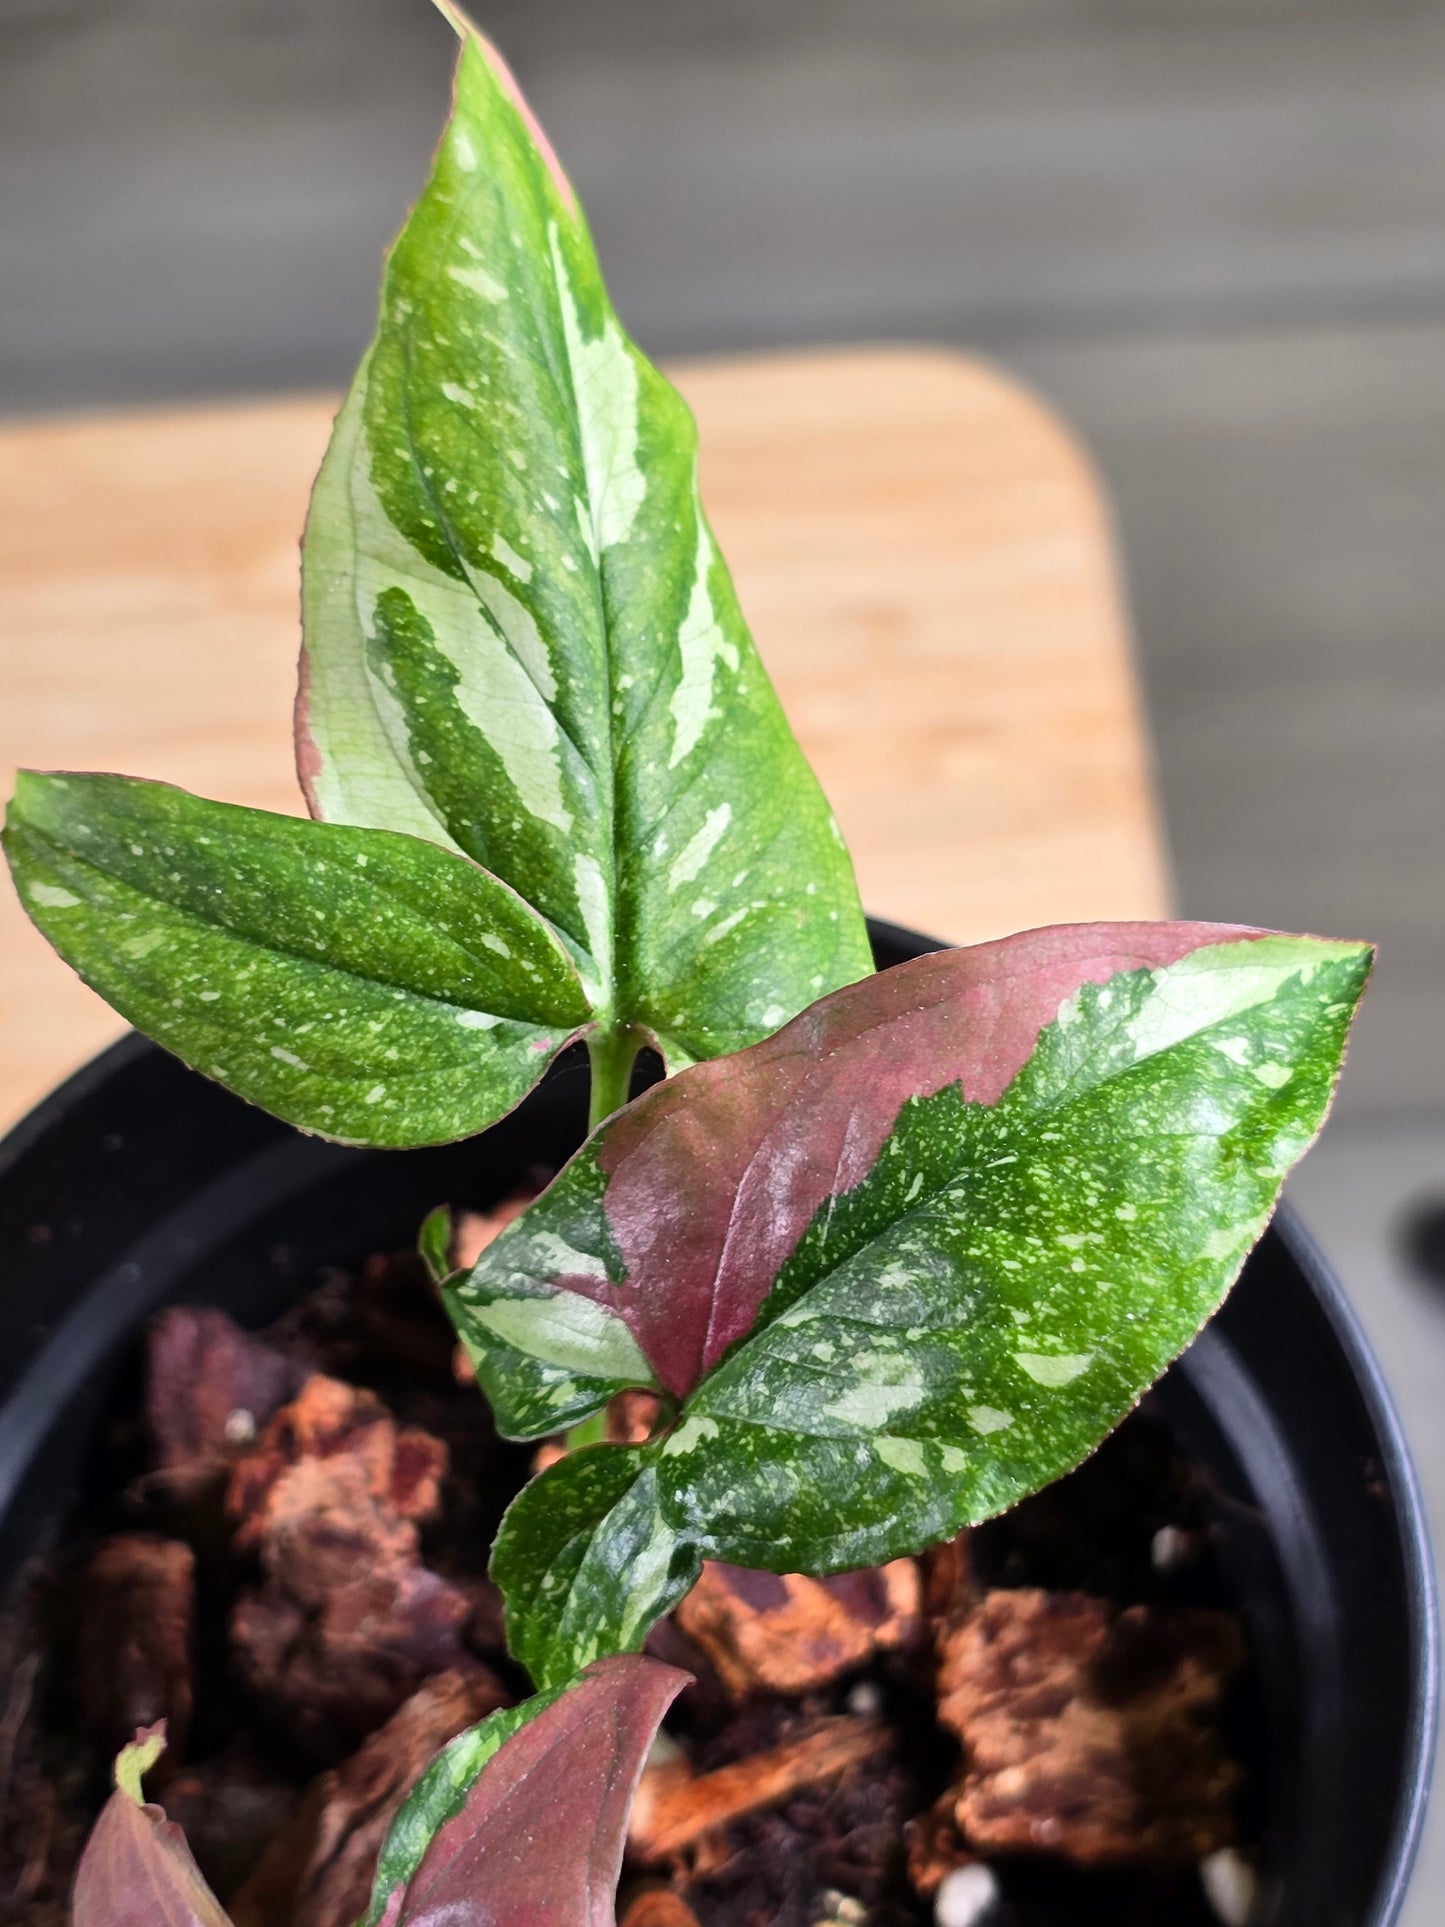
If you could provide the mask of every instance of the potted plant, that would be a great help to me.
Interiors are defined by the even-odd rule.
[[[425,1218],[420,1248],[501,1437],[541,1449],[535,1476],[512,1454],[512,1496],[490,1551],[511,1668],[487,1676],[494,1707],[387,1798],[367,1923],[604,1921],[633,1828],[633,1924],[768,1918],[707,1886],[719,1827],[888,1756],[893,1786],[923,1784],[899,1749],[942,1747],[933,1804],[910,1813],[909,1858],[875,1915],[968,1923],[1000,1900],[987,1850],[1109,1867],[1122,1856],[1110,1798],[1142,1864],[1206,1863],[1197,1903],[1224,1919],[1309,1918],[1322,1868],[1363,1922],[1388,1919],[1408,1857],[1429,1716],[1429,1596],[1406,1468],[1358,1344],[1277,1246],[1287,1281],[1248,1351],[1296,1347],[1301,1413],[1270,1413],[1224,1341],[1202,1347],[1167,1420],[1228,1506],[1264,1503],[1271,1532],[1235,1562],[1255,1645],[1256,1752],[1294,1759],[1312,1730],[1290,1693],[1372,1693],[1361,1655],[1325,1648],[1366,1621],[1315,1529],[1311,1483],[1269,1473],[1281,1422],[1330,1437],[1314,1475],[1336,1485],[1356,1550],[1379,1561],[1402,1650],[1373,1657],[1373,1759],[1400,1771],[1352,1858],[1250,1860],[1228,1844],[1239,1766],[1221,1720],[1241,1652],[1218,1610],[1124,1606],[1080,1590],[981,1583],[959,1536],[1069,1474],[1108,1437],[1220,1306],[1326,1112],[1372,956],[1367,945],[1199,923],[1057,927],[955,952],[877,930],[878,973],[843,843],[768,686],[699,503],[691,418],[616,321],[572,190],[495,51],[455,12],[461,44],[454,109],[425,189],[387,263],[377,332],[338,419],[306,526],[297,762],[313,820],[276,817],[119,776],[22,774],[4,836],[20,897],[62,956],[144,1033],[270,1120],[131,1046],[24,1133],[10,1157],[32,1214],[113,1136],[145,1188],[161,1148],[184,1168],[163,1215],[116,1196],[99,1283],[92,1255],[52,1274],[53,1302],[0,1422],[15,1549],[54,1500],[53,1420],[96,1399],[94,1369],[212,1253],[300,1224],[316,1255],[350,1257],[377,1198],[503,1197],[538,1163],[545,1179],[478,1238],[443,1208]],[[334,1594],[358,1586],[389,1628],[383,1698],[428,1640],[459,1655],[460,1596],[415,1559],[442,1473],[428,1436],[325,1374],[299,1387],[239,1334],[223,1342],[275,1395],[226,1412],[226,1506],[273,1588],[246,1595],[251,1662],[266,1640],[326,1675]],[[164,1732],[148,1725],[126,1747],[76,1880],[77,1922],[228,1918],[141,1776],[166,1771]],[[795,1667],[804,1727],[711,1768],[705,1750],[825,1620],[834,1648]],[[321,1466],[354,1459],[367,1525],[317,1597],[281,1568],[341,1528]],[[704,1669],[728,1704],[687,1757],[653,1739],[673,1698]],[[367,1769],[385,1774],[389,1733],[345,1685],[314,1719],[384,1736]],[[277,1278],[237,1288],[253,1325],[296,1292],[285,1240]],[[1166,1574],[1197,1530],[1132,1522]],[[1298,1627],[1312,1569],[1333,1630],[1312,1647]],[[151,1088],[122,1131],[96,1131],[100,1108]],[[1312,1794],[1290,1824],[1306,1846],[1334,1809]],[[883,1589],[867,1609],[828,1575],[864,1572]],[[866,1667],[902,1649],[892,1707]],[[839,1921],[867,1917],[856,1892],[819,1896]],[[1068,1919],[1094,1919],[1106,1888],[1083,1885]],[[577,1117],[577,1048],[587,1054],[587,1119]],[[1336,1707],[1330,1743],[1362,1724]]]

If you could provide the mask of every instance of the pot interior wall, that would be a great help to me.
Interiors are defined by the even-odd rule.
[[[1408,1460],[1376,1370],[1335,1288],[1297,1227],[1282,1213],[1221,1314],[1150,1396],[1150,1405],[1201,1470],[1212,1496],[1216,1549],[1250,1627],[1264,1723],[1254,1770],[1268,1856],[1257,1921],[1276,1927],[1385,1927],[1397,1910],[1423,1805],[1434,1711],[1436,1634],[1422,1523]],[[125,1040],[72,1080],[0,1147],[0,1248],[13,1255],[0,1308],[0,1583],[65,1527],[101,1478],[115,1477],[100,1448],[116,1399],[134,1391],[143,1326],[151,1311],[176,1302],[218,1305],[249,1326],[264,1323],[335,1267],[410,1242],[423,1215],[440,1200],[482,1207],[506,1193],[533,1164],[557,1165],[585,1130],[585,1065],[566,1061],[516,1113],[482,1140],[415,1153],[364,1153],[308,1139],[239,1102],[140,1039]],[[880,965],[936,947],[906,933],[873,926]]]

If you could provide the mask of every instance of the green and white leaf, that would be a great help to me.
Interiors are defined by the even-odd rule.
[[[522,1490],[505,1515],[493,1551],[490,1573],[505,1595],[508,1648],[541,1687],[559,1685],[599,1656],[639,1651],[650,1628],[690,1590],[700,1570],[700,1558],[693,1545],[665,1522],[659,1509],[656,1447],[595,1445],[571,1453]]]
[[[575,968],[549,928],[509,888],[464,858],[404,834],[323,824],[198,799],[168,786],[119,777],[23,773],[8,813],[4,844],[25,908],[63,957],[126,1018],[192,1065],[296,1126],[344,1141],[391,1147],[449,1140],[483,1129],[516,1104],[588,1015]]]
[[[651,1367],[628,1325],[610,1308],[557,1281],[582,1278],[606,1285],[606,1261],[570,1242],[573,1229],[585,1238],[595,1221],[602,1180],[595,1167],[581,1178],[590,1196],[579,1201],[572,1184],[550,1201],[546,1214],[525,1212],[494,1242],[506,1244],[487,1270],[443,1279],[445,1303],[504,1437],[527,1441],[564,1431],[601,1410],[617,1392],[655,1385]]]
[[[755,650],[698,500],[696,432],[686,404],[627,339],[609,302],[582,213],[492,49],[464,25],[453,112],[426,188],[388,262],[376,337],[345,404],[313,500],[304,551],[305,645],[297,754],[314,813],[338,822],[403,829],[463,852],[510,885],[555,927],[576,962],[600,1034],[654,1037],[672,1067],[749,1043],[872,966],[850,865],[827,807],[791,735]]]
[[[627,1563],[597,1576],[634,1494],[649,1538],[678,1570],[688,1553],[779,1571],[841,1571],[916,1551],[1001,1510],[1071,1469],[1103,1439],[1217,1308],[1266,1222],[1284,1176],[1319,1130],[1372,957],[1365,945],[1265,936],[1200,946],[1165,967],[1127,970],[1070,994],[995,1102],[968,1102],[956,1081],[903,1103],[862,1181],[825,1198],[785,1258],[747,1334],[692,1389],[670,1434],[640,1450],[597,1446],[536,1481],[508,1514],[494,1569],[508,1599],[509,1636],[560,1679],[572,1646],[590,1656],[638,1639],[659,1592],[649,1575],[626,1597]],[[640,1246],[631,1277],[611,1249],[605,1190],[589,1237],[583,1218],[588,1163],[619,1173],[640,1157],[659,1186],[696,1185],[700,1215],[717,1140],[671,1131],[685,1080],[713,1080],[720,1101],[762,1131],[745,1091],[791,1049],[787,1032],[726,1067],[699,1066],[592,1137],[557,1184],[572,1195],[571,1245],[607,1256],[616,1305],[664,1345],[678,1334],[646,1320],[651,1266],[667,1256]],[[785,1173],[834,1114],[865,1134],[876,1033],[857,1027],[856,1063],[838,1058],[813,1115],[794,1098],[750,1166],[753,1209],[773,1211],[781,1194],[759,1157]],[[662,1159],[649,1163],[648,1114],[667,1132]],[[941,958],[904,968],[935,979],[953,966]],[[473,1276],[506,1262],[500,1239]],[[877,1000],[879,978],[839,998]],[[750,1234],[737,1218],[726,1226],[727,1249]],[[550,1573],[545,1591],[527,1577],[531,1559]],[[545,1225],[552,1192],[532,1208]]]

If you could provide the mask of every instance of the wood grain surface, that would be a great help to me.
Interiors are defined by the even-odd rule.
[[[1168,894],[1106,511],[1089,464],[1049,412],[995,370],[951,354],[881,349],[687,365],[674,371],[701,422],[704,495],[768,668],[849,838],[870,911],[964,942],[1051,920],[1162,915]],[[291,764],[289,719],[298,636],[297,539],[335,402],[306,398],[28,422],[0,430],[0,764],[7,783],[15,765],[112,769],[175,782],[208,795],[288,812],[301,809]],[[7,1124],[124,1027],[51,953],[6,890],[0,905],[0,1125]]]

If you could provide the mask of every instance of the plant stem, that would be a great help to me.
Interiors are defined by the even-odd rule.
[[[591,1079],[589,1131],[628,1101],[632,1068],[642,1043],[641,1037],[628,1026],[619,1030],[600,1030],[588,1038]]]

